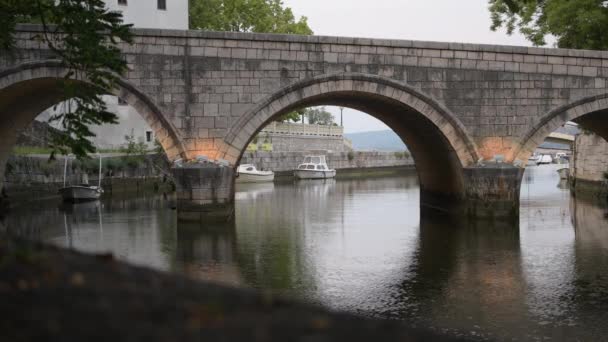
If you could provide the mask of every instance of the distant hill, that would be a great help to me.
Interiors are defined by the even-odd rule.
[[[352,133],[345,134],[346,138],[352,141],[353,147],[354,150],[369,151],[405,151],[407,148],[396,134],[391,130],[384,130],[382,131],[375,131]]]

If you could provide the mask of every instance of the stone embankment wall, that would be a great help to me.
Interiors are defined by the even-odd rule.
[[[572,157],[570,164],[571,186],[575,193],[595,195],[604,194],[608,193],[608,143],[600,136],[590,133],[585,132],[578,135],[574,141]]]
[[[328,166],[337,170],[352,169],[357,169],[414,166],[413,158],[406,152],[374,152],[352,151],[350,152],[333,152],[325,153]],[[260,169],[271,170],[277,172],[286,172],[294,170],[303,160],[306,155],[310,155],[310,152],[259,152],[246,152],[241,160],[241,164],[254,164]]]
[[[9,159],[4,177],[4,184],[3,195],[11,199],[26,199],[43,198],[56,195],[59,188],[63,187],[64,159],[60,157],[54,161],[49,161],[47,156],[21,156],[13,155]],[[145,186],[150,181],[157,181],[162,180],[164,175],[169,175],[168,165],[160,155],[151,155],[144,157],[137,157],[133,158],[121,157],[103,158],[102,184],[106,192],[121,191]],[[85,182],[92,184],[98,184],[98,159],[93,159],[83,162],[72,160],[68,160],[67,175],[67,184],[77,184]]]

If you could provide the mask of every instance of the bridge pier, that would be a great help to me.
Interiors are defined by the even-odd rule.
[[[486,220],[517,221],[519,217],[519,191],[524,169],[505,164],[495,164],[483,166],[463,168],[464,194],[449,194],[421,189],[421,214],[432,217],[439,214],[449,216],[474,220]]]
[[[197,221],[203,223],[215,223],[228,222],[234,218],[234,188],[235,172],[232,167],[218,165],[211,163],[205,163],[201,164],[187,164],[182,167],[174,167],[172,170],[176,186],[177,212],[178,221]]]
[[[524,169],[507,164],[495,164],[491,165],[464,168],[463,172],[465,187],[465,211],[468,218],[510,220],[517,221],[519,218],[519,207],[520,187]]]

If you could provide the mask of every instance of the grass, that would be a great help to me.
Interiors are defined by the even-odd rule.
[[[13,149],[13,153],[17,155],[22,155],[41,154],[50,154],[52,150],[53,149],[43,147],[21,146],[15,146]]]

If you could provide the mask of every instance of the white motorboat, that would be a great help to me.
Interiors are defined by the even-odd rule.
[[[529,156],[526,166],[536,166],[538,165],[539,157],[535,156],[531,156],[530,158]]]
[[[537,164],[550,164],[553,162],[553,158],[550,156],[552,155],[544,154],[540,156],[537,162]]]
[[[270,171],[263,171],[257,170],[255,166],[251,164],[244,164],[237,167],[237,172],[236,183],[249,183],[268,182],[272,182],[274,179],[274,172]]]
[[[67,165],[68,157],[65,158],[64,171],[64,176],[63,187],[59,189],[59,193],[60,193],[64,201],[75,202],[88,201],[92,200],[96,200],[100,198],[103,191],[101,186],[101,182],[102,160],[100,155],[99,166],[98,185],[94,186],[87,184],[72,185],[66,186],[66,181]]]
[[[313,155],[311,156],[306,156],[303,163],[299,165],[297,169],[294,172],[294,176],[299,179],[321,179],[334,178],[336,175],[336,169],[329,169],[326,163],[325,155]]]

